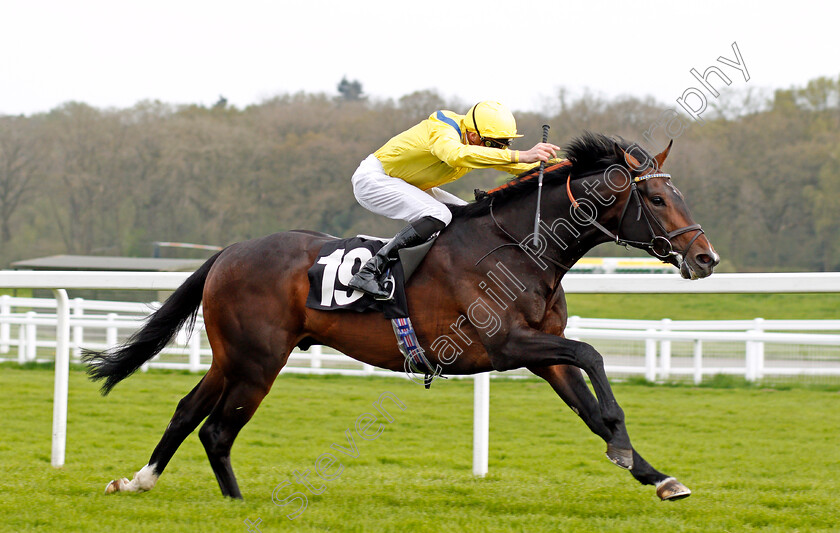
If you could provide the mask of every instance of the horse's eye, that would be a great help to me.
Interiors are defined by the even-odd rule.
[[[660,196],[654,196],[651,198],[651,202],[656,206],[661,206],[665,205],[665,203],[664,199]]]

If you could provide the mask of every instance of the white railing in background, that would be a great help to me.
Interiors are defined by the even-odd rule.
[[[640,375],[651,381],[689,374],[698,385],[705,376],[723,373],[743,375],[749,381],[775,375],[807,375],[840,376],[840,320],[705,320],[701,321],[594,319],[571,316],[568,321],[567,336],[589,342],[606,341],[600,348],[609,376]],[[37,362],[52,361],[49,352],[55,353],[56,301],[52,299],[20,298],[3,295],[0,299],[0,361]],[[88,300],[77,298],[70,301],[71,361],[79,362],[82,349],[103,350],[117,345],[140,327],[145,317],[160,306],[159,302],[143,303]],[[192,337],[181,331],[173,344],[142,368],[164,368],[203,371],[210,367],[211,351],[203,331],[203,323],[200,313]],[[339,353],[324,352],[319,345],[307,352],[294,351],[284,372],[291,373],[362,375],[394,375],[389,371],[374,368]],[[673,341],[693,344],[690,362],[672,353]],[[707,348],[713,343],[726,343],[727,357],[704,357],[704,343]],[[812,361],[801,356],[802,347],[833,346]],[[644,357],[628,356],[628,346],[634,342],[645,347]],[[780,346],[773,361],[767,361],[765,348],[767,344]],[[530,375],[523,370],[506,375]],[[819,334],[813,332],[836,332]]]
[[[572,267],[570,273],[577,273],[608,274],[621,273],[625,274],[632,273],[664,273],[677,274],[677,268],[652,257],[641,258],[639,257],[584,257],[576,262]]]
[[[67,405],[71,336],[71,308],[66,289],[174,290],[188,277],[190,273],[112,272],[46,272],[2,271],[0,275],[0,288],[51,289],[56,298],[55,329],[55,376],[52,451],[52,466],[63,466],[65,457]],[[840,293],[840,273],[782,273],[778,274],[717,274],[703,280],[688,281],[671,274],[566,274],[563,284],[566,293]],[[660,360],[671,362],[669,343],[694,340],[694,359],[702,361],[702,342],[717,339],[739,342],[739,332],[663,331],[651,328],[643,332],[629,331],[606,333],[610,330],[577,328],[569,331],[570,335],[588,336],[624,335],[645,342],[645,376],[656,378],[657,340],[662,346]],[[487,472],[489,413],[489,373],[475,375],[474,438],[474,474],[481,476]],[[762,343],[789,342],[794,334],[751,331],[745,343],[747,374],[754,376],[760,365]],[[17,338],[34,346],[38,343],[34,333],[41,319],[29,314]],[[86,320],[101,320],[76,316],[75,327],[90,327]],[[121,325],[115,316],[110,316],[110,332],[118,331]],[[311,359],[311,364],[316,370],[327,356],[323,354]],[[838,342],[823,333],[816,344],[829,344]],[[13,342],[11,333],[2,338],[4,324],[0,324],[0,344],[7,339],[10,347]],[[673,372],[676,368],[663,368],[663,376]],[[373,368],[363,368],[362,372],[374,372]],[[115,340],[112,332],[105,342]],[[24,353],[24,358],[31,356],[31,350]]]
[[[611,363],[610,352],[603,349],[608,373],[637,374],[643,373],[647,380],[667,379],[674,375],[690,374],[695,384],[700,384],[704,376],[719,374],[741,374],[750,382],[772,375],[780,376],[801,375],[840,376],[840,320],[767,320],[760,318],[749,320],[708,320],[686,321],[664,319],[658,320],[595,319],[571,316],[565,331],[568,337],[592,342],[599,340],[638,341],[645,344],[645,358],[634,365]],[[692,344],[690,365],[673,366],[672,345],[674,341]],[[704,359],[704,341],[707,347],[710,343],[726,343],[727,355],[714,357],[711,361]],[[801,347],[828,346],[816,357],[803,357]],[[771,362],[765,357],[767,344],[774,347]],[[743,344],[743,352],[733,346]],[[812,332],[835,332],[830,334]]]

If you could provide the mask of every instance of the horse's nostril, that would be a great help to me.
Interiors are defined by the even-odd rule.
[[[717,254],[710,255],[708,254],[703,253],[695,255],[695,259],[698,265],[706,267],[715,267],[719,263],[720,259]]]

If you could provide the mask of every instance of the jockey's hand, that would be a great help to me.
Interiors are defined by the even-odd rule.
[[[546,162],[556,157],[556,152],[560,150],[560,147],[550,143],[537,143],[534,147],[527,151],[520,151],[519,158],[520,163],[529,163]]]

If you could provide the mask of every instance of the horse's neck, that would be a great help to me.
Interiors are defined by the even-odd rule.
[[[599,244],[609,241],[608,237],[594,225],[586,220],[591,211],[575,210],[569,199],[564,186],[556,185],[550,188],[544,188],[541,204],[541,214],[539,226],[540,240],[545,246],[538,248],[533,245],[534,227],[536,211],[536,194],[529,194],[511,201],[495,213],[496,220],[503,228],[510,228],[510,233],[518,239],[521,247],[526,248],[555,260],[566,267],[570,267],[594,247]],[[605,218],[609,208],[597,210],[596,219]],[[587,196],[586,201],[592,203]]]

